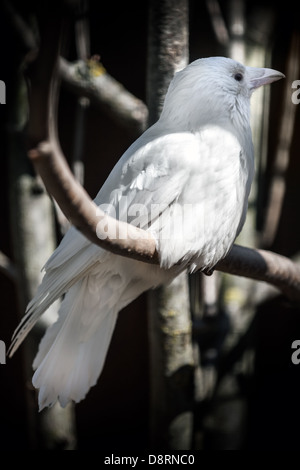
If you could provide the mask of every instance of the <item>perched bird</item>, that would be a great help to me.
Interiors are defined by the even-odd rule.
[[[40,409],[54,404],[58,400],[63,407],[71,400],[78,402],[83,399],[91,386],[95,385],[102,370],[119,311],[144,291],[171,280],[183,270],[212,270],[216,263],[227,254],[244,224],[249,194],[254,172],[254,160],[250,121],[250,96],[255,89],[284,77],[282,73],[271,69],[247,67],[231,59],[220,57],[213,57],[196,60],[175,75],[169,86],[160,119],[131,145],[116,165],[95,199],[95,203],[112,216],[151,232],[156,240],[161,266],[150,265],[110,253],[91,243],[72,226],[44,267],[45,275],[35,297],[29,304],[25,315],[13,337],[9,354],[13,354],[35,323],[54,301],[64,295],[60,308],[58,320],[46,331],[33,364],[34,369],[33,384],[39,391],[39,403]]]

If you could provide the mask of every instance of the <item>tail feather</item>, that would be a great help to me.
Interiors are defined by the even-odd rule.
[[[58,320],[48,328],[40,344],[38,352],[33,364],[35,371],[32,384],[39,389],[39,403],[40,409],[54,404],[58,400],[63,407],[71,400],[78,402],[83,399],[88,391],[96,382],[102,370],[116,322],[119,311],[144,291],[161,283],[171,279],[172,275],[156,266],[147,266],[146,271],[144,264],[134,260],[130,260],[110,254],[93,245],[80,249],[75,257],[71,249],[62,266],[55,261],[55,257],[46,264],[46,273],[34,299],[30,302],[25,316],[14,334],[9,352],[10,357],[45,310],[58,298],[65,294],[59,310]]]
[[[45,274],[35,296],[28,305],[25,314],[13,335],[11,344],[8,351],[9,358],[11,357],[17,349],[43,313],[49,308],[52,303],[66,293],[70,287],[80,279],[95,263],[104,261],[109,254],[98,247],[90,243],[75,227],[71,227],[66,234],[59,245],[43,267]]]
[[[90,388],[95,385],[102,370],[116,322],[119,310],[125,305],[121,295],[126,291],[127,285],[122,280],[121,276],[112,272],[108,277],[102,278],[102,284],[99,289],[93,291],[93,284],[100,277],[91,274],[86,276],[71,287],[60,306],[59,319],[47,331],[40,344],[38,353],[34,361],[33,366],[36,370],[33,377],[33,385],[39,389],[39,409],[52,405],[58,400],[63,407],[71,400],[78,402],[83,399]],[[114,279],[113,284],[115,284],[118,277],[122,284],[117,292],[109,286],[108,280]],[[137,295],[136,289],[130,301]],[[95,309],[95,303],[99,305]]]
[[[39,407],[41,411],[46,406],[51,406],[58,400],[63,408],[70,401],[79,402],[85,397],[89,389],[95,385],[103,367],[117,318],[117,311],[115,310],[108,313],[102,320],[101,324],[87,342],[78,342],[74,336],[76,329],[69,330],[69,328],[60,329],[60,325],[54,325],[51,336],[56,336],[52,344],[47,332],[41,343],[38,354],[33,364],[36,369],[32,380],[33,384],[39,391]]]
[[[67,262],[81,251],[86,249],[90,244],[89,240],[83,235],[73,226],[71,226],[61,241],[59,245],[50,257],[45,264],[43,269],[47,270],[56,268],[63,265],[66,261]]]
[[[13,355],[40,317],[50,306],[54,301],[58,299],[64,294],[87,272],[92,268],[94,264],[98,264],[103,252],[103,259],[106,254],[100,248],[91,245],[88,249],[83,250],[77,254],[76,259],[72,258],[65,262],[63,268],[57,267],[52,268],[48,264],[48,268],[35,296],[28,305],[25,314],[13,335],[11,344],[8,353],[10,358]]]

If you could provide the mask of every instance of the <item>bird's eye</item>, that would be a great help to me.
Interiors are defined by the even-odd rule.
[[[237,81],[242,81],[243,79],[243,74],[241,73],[237,73],[234,75],[234,79]]]

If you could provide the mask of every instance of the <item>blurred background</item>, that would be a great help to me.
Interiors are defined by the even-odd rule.
[[[151,398],[154,363],[149,315],[156,293],[144,294],[120,314],[103,373],[84,401],[63,411],[58,407],[38,413],[36,393],[32,388],[30,367],[44,324],[40,325],[13,357],[0,366],[0,446],[3,450],[22,449],[97,449],[103,451],[191,449],[196,450],[295,450],[299,440],[300,404],[300,367],[292,363],[292,342],[300,338],[300,310],[277,291],[266,284],[218,273],[208,278],[196,274],[189,277],[186,295],[192,322],[191,341],[193,360],[188,370],[188,384],[181,389],[187,394],[178,409],[164,410],[168,417],[160,432],[153,423],[157,411]],[[298,13],[293,2],[242,1],[190,0],[188,4],[189,61],[208,56],[230,56],[248,65],[278,69],[286,75],[286,79],[255,93],[252,100],[252,125],[256,159],[256,177],[251,194],[247,222],[238,242],[243,245],[268,249],[298,261],[300,246],[299,202],[300,198],[300,158],[299,107],[292,83],[300,78],[300,26]],[[73,171],[93,198],[122,154],[147,125],[149,46],[150,10],[156,2],[119,3],[92,0],[70,7],[70,24],[64,41],[58,116],[58,128],[61,145]],[[27,160],[24,148],[24,128],[28,114],[25,85],[21,78],[26,62],[38,43],[41,24],[47,20],[48,2],[2,0],[1,5],[0,30],[1,40],[0,79],[6,83],[6,105],[1,107],[0,153],[1,157],[0,188],[0,291],[1,299],[0,338],[8,347],[11,336],[40,280],[40,270],[66,230],[67,224],[60,212],[51,201]],[[170,421],[184,415],[183,424],[175,429],[181,435],[188,433],[184,440],[170,438]],[[181,370],[176,376],[176,387],[181,387]],[[99,86],[99,94],[85,89]]]

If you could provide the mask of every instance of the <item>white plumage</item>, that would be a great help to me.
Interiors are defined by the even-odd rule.
[[[33,377],[33,385],[39,389],[39,408],[52,405],[58,400],[63,407],[71,400],[79,402],[96,382],[102,370],[119,311],[144,291],[165,282],[169,282],[182,270],[210,269],[227,254],[245,221],[248,197],[254,172],[253,149],[249,119],[250,111],[250,97],[253,89],[281,78],[282,74],[274,70],[246,67],[230,59],[216,57],[196,60],[175,76],[170,85],[160,119],[129,147],[115,167],[95,199],[96,204],[111,215],[150,231],[156,237],[161,266],[154,266],[108,253],[90,242],[72,226],[44,267],[45,275],[36,295],[28,306],[25,316],[13,336],[10,354],[13,354],[37,320],[50,305],[64,294],[57,322],[49,327],[41,343],[33,365],[36,370]]]

